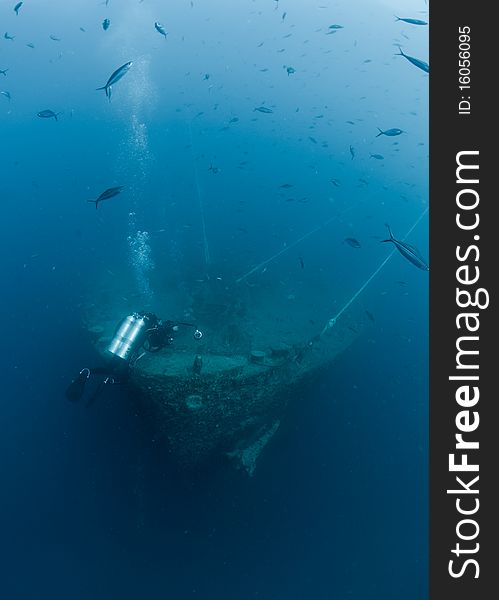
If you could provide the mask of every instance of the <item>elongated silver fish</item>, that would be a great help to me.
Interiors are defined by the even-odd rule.
[[[387,223],[387,227],[389,232],[390,238],[382,241],[382,243],[390,242],[393,243],[402,256],[418,268],[425,271],[429,271],[429,267],[419,251],[414,247],[402,241],[397,240],[392,234],[390,226]]]
[[[88,202],[95,203],[97,209],[100,202],[114,197],[119,194],[123,190],[124,186],[118,186],[116,187],[109,188],[102,192],[96,200],[89,199]]]
[[[120,80],[129,70],[133,63],[132,61],[126,63],[117,69],[113,72],[104,86],[97,88],[97,90],[104,90],[107,98],[111,99],[112,86]]]
[[[22,0],[15,5],[13,10],[15,11],[16,15],[20,14],[19,13],[20,8],[21,8],[23,4]]]
[[[405,22],[409,24],[418,25],[426,25],[429,24],[425,21],[417,19],[409,18],[401,18],[397,16],[395,16],[396,20]]]
[[[395,55],[397,56],[401,55],[402,56],[412,64],[427,73],[429,73],[430,68],[428,63],[414,57],[405,54],[399,46],[399,53]]]

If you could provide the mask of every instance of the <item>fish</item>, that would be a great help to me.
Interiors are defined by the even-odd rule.
[[[305,265],[302,257],[299,257],[299,262],[302,270],[303,269],[305,268]]]
[[[425,21],[417,19],[409,18],[401,18],[395,15],[396,22],[397,21],[401,21],[405,22],[409,24],[418,25],[425,25],[429,24]]]
[[[1,70],[0,68],[0,74],[3,74],[5,77],[9,69],[7,69]]]
[[[81,27],[79,29],[81,30],[79,31],[86,32],[85,28]]]
[[[285,183],[280,186],[280,188],[288,189],[293,187],[293,184]]]
[[[9,101],[11,100],[11,96],[10,92],[6,91],[0,91],[0,95],[2,95],[8,99]]]
[[[331,30],[336,30],[344,28],[344,27],[338,24],[333,24],[329,26],[330,31]]]
[[[318,143],[316,139],[314,137],[310,136],[309,135],[309,140],[315,144],[317,144]]]
[[[28,43],[25,45],[31,48],[34,49],[35,47],[33,43]]]
[[[59,42],[61,41],[61,38],[59,38],[54,35],[51,35],[49,36],[51,40]]]
[[[361,248],[361,245],[359,241],[354,238],[345,238],[344,242],[346,243],[353,248]]]
[[[18,2],[14,7],[14,9],[13,9],[17,16],[19,13],[19,11],[23,4],[22,0],[21,2]]]
[[[167,33],[164,27],[158,22],[156,22],[155,21],[154,26],[157,32],[166,38],[167,37]]]
[[[399,53],[395,55],[398,56],[402,56],[407,59],[410,63],[427,73],[429,73],[430,68],[429,64],[417,58],[408,55],[404,53],[400,47],[399,48]]]
[[[427,263],[424,259],[419,251],[414,247],[402,241],[397,240],[393,235],[390,226],[387,224],[386,226],[389,232],[390,238],[385,240],[381,240],[381,243],[386,243],[390,242],[393,243],[402,256],[418,268],[425,271],[429,271],[429,267]]]
[[[340,183],[339,180],[333,178],[329,181],[336,187],[340,187]]]
[[[374,315],[371,312],[367,310],[365,310],[365,312],[368,318],[374,323],[375,321]]]
[[[110,25],[110,20],[111,19],[107,18],[102,21],[102,26],[105,32],[106,31],[107,31]]]
[[[273,110],[267,107],[263,106],[260,106],[254,109],[254,110],[265,114],[269,114],[273,113]]]
[[[239,121],[239,118],[237,117],[233,117],[233,118],[229,120],[230,125],[231,124],[235,123]]]
[[[349,149],[350,151],[351,156],[351,160],[353,160],[355,156],[355,152],[354,148],[350,145]]]
[[[403,133],[403,130],[402,130],[398,128],[392,128],[384,131],[379,128],[378,129],[380,133],[375,137],[378,137],[384,135],[390,137],[398,136],[399,135]]]
[[[111,198],[116,196],[121,193],[125,186],[118,186],[116,187],[109,188],[102,192],[96,200],[89,199],[88,202],[95,203],[97,209],[99,203],[103,201]]]
[[[384,156],[379,154],[370,154],[370,157],[379,160],[383,160],[384,158]]]
[[[219,168],[212,165],[211,164],[208,170],[209,172],[210,170],[213,174],[217,174],[221,171],[220,170]]]
[[[61,113],[56,113],[49,109],[45,109],[37,113],[37,116],[41,118],[54,118],[57,122],[57,116]]]
[[[15,38],[15,36],[12,36],[7,32],[4,33],[4,38],[8,40],[14,40]]]
[[[288,76],[291,74],[295,73],[297,71],[292,67],[287,67],[286,69]]]
[[[112,73],[105,85],[96,90],[104,90],[107,98],[111,99],[112,86],[120,80],[128,71],[131,67],[134,62],[130,61],[121,66]]]

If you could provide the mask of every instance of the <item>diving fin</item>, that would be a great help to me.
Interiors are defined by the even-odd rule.
[[[86,407],[92,406],[97,399],[102,393],[108,384],[114,384],[115,382],[111,376],[107,377],[99,383],[94,391],[86,403]]]
[[[80,400],[85,390],[85,386],[86,382],[90,375],[90,370],[87,368],[83,368],[77,376],[71,383],[66,390],[65,394],[67,399],[72,402]]]

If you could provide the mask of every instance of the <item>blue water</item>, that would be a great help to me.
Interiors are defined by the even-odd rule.
[[[63,391],[77,369],[97,358],[82,326],[84,307],[119,278],[119,289],[154,304],[156,290],[210,274],[232,281],[332,218],[331,222],[256,272],[252,281],[278,280],[326,290],[316,302],[336,314],[388,255],[385,222],[402,238],[426,210],[428,190],[428,76],[396,54],[398,43],[406,53],[428,61],[427,28],[396,23],[393,15],[426,19],[424,0],[252,1],[127,0],[25,2],[16,17],[10,0],[0,3],[0,70],[0,91],[8,91],[12,99],[0,95],[2,388],[0,408],[0,595],[7,599],[201,598],[206,599],[423,599],[427,597],[427,488],[428,276],[396,253],[354,303],[357,310],[367,310],[376,318],[333,367],[296,395],[252,477],[218,464],[194,474],[182,473],[160,450],[123,390],[114,390],[90,409],[66,402]],[[116,68],[131,59],[135,64],[114,89],[110,104],[99,88]],[[95,208],[85,201],[114,185],[127,185],[125,193]],[[427,256],[427,219],[425,215],[407,239]],[[129,241],[145,230],[149,265]],[[378,129],[402,128],[399,137],[376,137]],[[44,108],[59,113],[58,121],[36,117]],[[166,41],[153,27],[158,20],[168,32]],[[342,241],[353,236],[362,244],[357,250]],[[202,229],[200,198],[204,208],[206,244]],[[269,115],[253,110],[261,105],[273,109]],[[108,32],[100,26],[105,17],[112,21]],[[344,26],[327,36],[330,24]]]

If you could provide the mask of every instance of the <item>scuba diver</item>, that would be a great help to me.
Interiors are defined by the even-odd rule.
[[[91,405],[107,386],[127,383],[131,367],[147,352],[154,353],[173,343],[173,335],[181,326],[194,327],[194,339],[201,339],[203,334],[193,324],[159,319],[155,314],[144,312],[135,312],[124,318],[118,325],[111,341],[106,350],[109,357],[108,365],[103,367],[89,368],[85,366],[73,380],[66,390],[67,399],[74,402],[80,400],[84,393],[86,384],[91,375],[102,375],[102,378],[87,402],[87,406]]]

